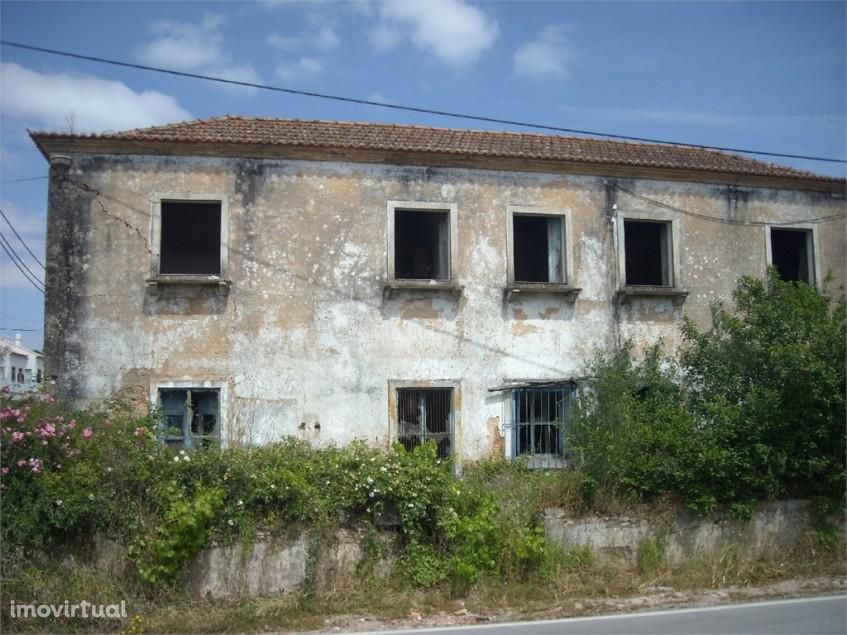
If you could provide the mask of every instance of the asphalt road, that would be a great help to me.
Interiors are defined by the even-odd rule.
[[[544,621],[438,628],[430,628],[396,631],[380,631],[380,635],[402,634],[469,635],[564,635],[572,634],[647,635],[679,634],[684,635],[847,635],[847,596],[824,597],[774,601],[697,608]]]

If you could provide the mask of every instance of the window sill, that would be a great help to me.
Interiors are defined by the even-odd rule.
[[[157,293],[164,287],[177,286],[212,287],[216,289],[219,294],[224,294],[228,293],[231,286],[231,280],[221,278],[220,276],[214,275],[180,274],[165,274],[163,275],[157,275],[146,279],[146,283],[148,288]]]
[[[464,287],[453,281],[447,280],[425,279],[418,280],[416,279],[395,279],[386,282],[383,288],[383,299],[389,299],[395,295],[406,291],[419,292],[436,292],[447,293],[453,295],[460,296]]]
[[[688,291],[675,287],[640,285],[631,285],[621,288],[617,293],[617,300],[622,303],[633,297],[645,297],[668,298],[681,304],[689,294]]]
[[[510,283],[504,290],[504,297],[507,302],[526,293],[537,294],[552,294],[563,295],[568,299],[575,299],[582,289],[567,284],[555,283],[515,282],[517,283]]]
[[[560,455],[552,454],[523,454],[513,457],[516,459],[523,460],[526,467],[530,469],[563,469],[568,467],[567,460]]]

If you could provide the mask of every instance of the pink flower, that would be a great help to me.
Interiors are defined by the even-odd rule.
[[[27,461],[22,459],[23,460],[19,460],[17,463],[18,466],[21,467],[25,466],[27,463]]]
[[[134,436],[138,437],[146,434],[146,432],[145,428],[141,427],[137,427],[134,432]]]
[[[43,468],[43,464],[41,460],[36,458],[31,458],[28,463],[33,473],[40,473]]]
[[[12,443],[16,443],[20,441],[24,438],[24,434],[19,431],[14,431],[11,436]]]
[[[0,468],[0,475],[4,475],[8,474],[9,470],[9,468],[7,467],[4,467]]]
[[[82,436],[85,438],[89,438],[93,435],[93,431],[91,427],[87,427],[82,431]]]

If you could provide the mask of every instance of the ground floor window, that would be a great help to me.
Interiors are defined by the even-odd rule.
[[[568,383],[549,386],[520,388],[513,390],[512,407],[512,420],[514,424],[514,456],[531,455],[563,456],[564,452],[563,431],[568,418],[573,389]]]
[[[398,429],[397,440],[408,450],[429,441],[435,443],[439,458],[447,458],[453,453],[453,435],[452,388],[397,388],[397,421]]]
[[[217,446],[220,442],[220,402],[218,389],[202,388],[160,388],[158,396],[163,432],[163,440],[168,444],[187,448],[198,447]]]

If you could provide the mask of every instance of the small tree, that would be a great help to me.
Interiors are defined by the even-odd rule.
[[[682,325],[685,342],[680,358],[688,383],[688,392],[692,410],[704,426],[708,426],[725,446],[735,448],[738,483],[753,498],[784,496],[804,496],[834,501],[843,499],[845,476],[845,400],[847,328],[844,296],[834,301],[829,294],[803,283],[785,282],[772,269],[767,279],[741,278],[733,295],[735,312],[718,303],[712,310],[713,329],[703,332],[689,319]]]

